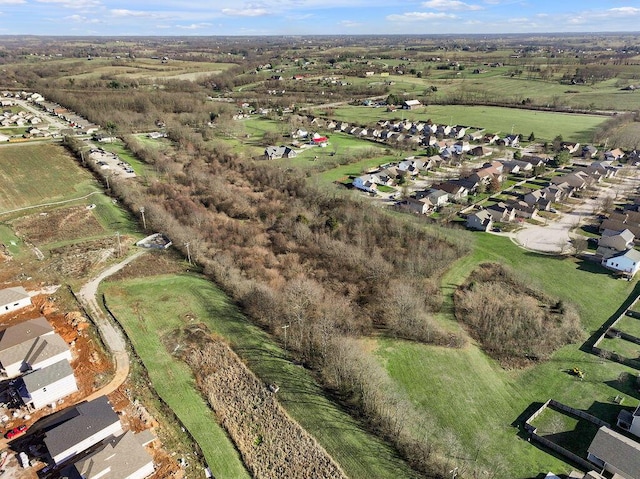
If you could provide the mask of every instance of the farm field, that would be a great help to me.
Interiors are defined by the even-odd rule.
[[[605,116],[572,114],[484,106],[436,105],[429,105],[424,108],[411,111],[399,110],[395,112],[387,112],[382,108],[361,107],[348,106],[335,108],[335,115],[337,119],[358,124],[372,124],[381,119],[404,119],[425,121],[429,119],[436,123],[457,124],[483,128],[490,132],[509,134],[512,130],[527,137],[533,131],[537,141],[551,140],[560,134],[565,140],[586,143],[590,142],[594,130],[609,117]]]
[[[74,158],[60,145],[48,143],[35,145],[27,144],[0,146],[0,183],[4,186],[0,190],[0,213],[14,209],[46,203],[66,200],[80,197],[98,190],[95,181],[89,172],[78,167]]]
[[[534,471],[567,472],[567,467],[553,456],[522,440],[512,423],[534,403],[542,403],[551,397],[573,407],[582,409],[613,423],[619,409],[610,399],[621,392],[626,396],[625,407],[638,405],[638,394],[632,389],[616,384],[621,372],[634,372],[630,369],[579,350],[583,341],[561,348],[550,360],[519,370],[505,370],[487,356],[474,344],[455,350],[386,339],[378,342],[377,356],[412,401],[420,406],[442,431],[451,429],[469,460],[477,454],[478,460],[487,465],[500,464],[504,472],[500,477],[527,477]],[[598,266],[584,265],[571,258],[563,259],[533,254],[521,250],[505,238],[484,234],[474,234],[476,248],[472,254],[458,261],[442,280],[443,292],[449,295],[480,262],[497,261],[508,264],[548,293],[567,301],[580,298],[578,306],[586,332],[591,335],[617,311],[633,290],[636,284],[615,280]],[[459,328],[448,312],[449,299],[439,319],[452,328]],[[585,380],[581,381],[566,372],[576,366],[585,371]],[[607,295],[598,294],[606,289]]]
[[[364,432],[354,420],[329,400],[305,370],[284,359],[284,352],[270,341],[266,334],[250,324],[216,287],[204,278],[187,274],[155,276],[145,278],[110,282],[104,289],[108,304],[122,323],[138,354],[142,359],[160,396],[173,408],[206,452],[210,464],[220,455],[235,464],[235,453],[228,440],[221,445],[211,440],[211,428],[215,420],[210,412],[203,412],[204,402],[192,385],[193,378],[184,365],[169,354],[162,342],[163,338],[192,323],[201,323],[227,340],[241,357],[265,383],[275,383],[280,386],[279,399],[289,413],[311,434],[315,437],[351,478],[379,478],[412,477],[410,473],[383,442]],[[215,435],[220,442],[223,438],[219,430]],[[171,373],[172,381],[167,381],[167,370]],[[202,417],[210,417],[212,422],[202,421]],[[237,477],[232,475],[220,475],[215,477]],[[159,334],[147,334],[150,329]]]

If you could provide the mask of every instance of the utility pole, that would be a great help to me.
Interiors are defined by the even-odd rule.
[[[146,232],[146,221],[144,213],[145,213],[145,209],[142,205],[139,209],[140,212],[142,217],[143,224],[143,228]]]
[[[118,249],[118,256],[119,258],[122,254],[121,246],[120,235],[119,231],[116,232],[116,233]]]
[[[290,322],[289,324],[282,326],[282,328],[284,331],[284,343],[285,355],[287,352],[287,331],[290,326]]]
[[[190,242],[186,242],[185,245],[185,246],[187,249],[187,256],[188,262],[191,266],[192,262],[191,263],[190,247]]]

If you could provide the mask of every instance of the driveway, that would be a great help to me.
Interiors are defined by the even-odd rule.
[[[584,219],[594,216],[598,212],[604,197],[618,198],[637,191],[640,185],[637,170],[629,170],[633,175],[626,177],[619,177],[620,182],[601,187],[597,198],[593,199],[589,198],[574,206],[570,212],[560,213],[558,219],[547,221],[545,225],[534,225],[527,223],[523,223],[523,229],[511,234],[511,238],[522,247],[526,249],[545,253],[564,254],[572,251],[571,241],[572,237],[571,231],[582,223]]]

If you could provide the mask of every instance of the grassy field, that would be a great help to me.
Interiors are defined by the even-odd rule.
[[[0,182],[3,186],[0,190],[0,212],[33,205],[76,198],[97,190],[97,184],[89,172],[78,167],[74,159],[63,147],[56,144],[46,144],[30,145],[23,144],[0,147]]]
[[[380,108],[346,106],[335,109],[335,118],[356,124],[372,124],[381,119],[390,119],[399,118],[424,121],[430,119],[436,123],[457,124],[483,128],[490,132],[508,134],[512,131],[523,134],[526,138],[533,131],[537,141],[550,140],[561,134],[564,140],[585,143],[591,141],[592,132],[609,117],[604,116],[569,114],[484,106],[430,105],[422,109],[406,111],[387,112]]]
[[[604,361],[579,349],[582,342],[562,348],[548,361],[520,370],[505,370],[473,344],[459,351],[399,341],[385,340],[379,342],[377,356],[410,399],[432,417],[439,431],[452,430],[469,460],[476,455],[481,463],[489,467],[493,464],[503,464],[504,472],[498,477],[524,478],[544,471],[567,472],[569,468],[553,456],[522,440],[513,424],[532,404],[541,403],[551,397],[574,407],[584,409],[609,422],[614,422],[619,408],[611,403],[611,398],[621,392],[628,396],[625,405],[638,404],[638,394],[630,389],[620,388],[615,381],[621,372],[633,370],[612,362]],[[571,258],[561,259],[529,253],[518,248],[505,238],[480,233],[473,235],[476,246],[473,253],[454,264],[442,281],[443,292],[449,296],[479,262],[498,261],[512,266],[534,285],[565,300],[578,303],[585,330],[591,335],[617,311],[635,287],[635,282],[617,281],[596,265],[587,265]],[[450,328],[459,328],[450,313],[450,296],[439,319]],[[586,374],[584,381],[580,381],[566,372],[573,367],[580,367]]]
[[[105,290],[107,301],[123,324],[137,352],[141,357],[159,394],[175,411],[204,449],[210,464],[224,460],[235,464],[235,452],[219,431],[215,432],[217,439],[212,441],[211,435],[216,423],[193,386],[193,378],[183,364],[173,358],[162,343],[162,339],[193,321],[203,323],[212,331],[224,337],[263,381],[280,385],[279,399],[291,415],[320,442],[352,479],[410,477],[410,473],[386,445],[367,433],[346,413],[329,400],[307,372],[286,360],[282,350],[272,343],[264,332],[250,324],[214,285],[202,278],[191,275],[168,275],[111,283]],[[219,463],[217,477],[236,477],[225,472],[229,466]]]
[[[205,458],[216,478],[245,478],[249,477],[236,450],[205,401],[193,386],[194,378],[187,365],[173,357],[162,341],[186,325],[184,317],[171,310],[160,312],[157,307],[166,306],[167,300],[149,303],[146,297],[151,286],[142,282],[129,282],[107,286],[105,293],[110,309],[115,313],[130,339],[137,354],[141,359],[159,396],[174,412],[200,446]]]
[[[616,328],[624,332],[635,336],[640,338],[640,319],[635,318],[627,316],[625,316],[616,324]]]

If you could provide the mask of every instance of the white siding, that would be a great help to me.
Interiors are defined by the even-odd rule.
[[[57,381],[52,384],[38,390],[30,392],[31,396],[31,404],[35,409],[39,409],[71,394],[78,391],[77,383],[74,376],[70,375]]]
[[[154,466],[153,461],[149,460],[151,461],[134,473],[122,479],[144,479],[154,473]]]
[[[31,297],[27,297],[20,300],[7,304],[0,305],[0,314],[5,314],[31,305]]]
[[[117,436],[123,433],[120,421],[118,421],[107,427],[97,432],[83,441],[58,454],[52,458],[55,463],[58,464],[76,455],[110,436]]]

